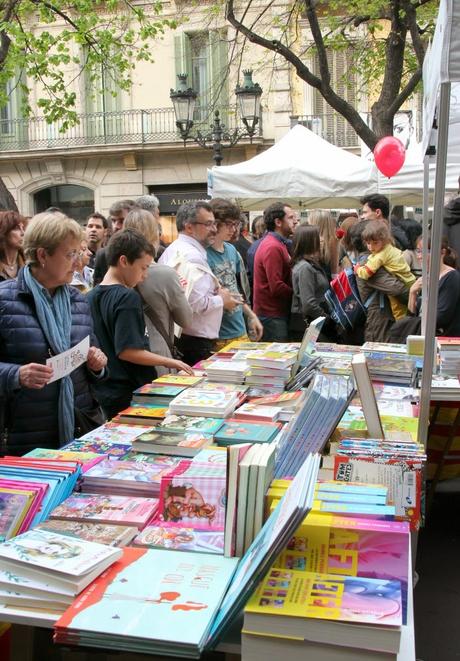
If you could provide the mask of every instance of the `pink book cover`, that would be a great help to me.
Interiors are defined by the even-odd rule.
[[[190,527],[197,530],[206,530],[223,531],[225,527],[226,477],[226,467],[218,464],[214,466],[188,461],[183,461],[168,475],[163,477],[161,482],[158,518],[162,525],[173,525],[177,527]]]
[[[44,496],[49,486],[41,483],[18,481],[5,479],[1,478],[0,483],[3,486],[26,491],[34,491],[36,494],[30,507],[18,531],[18,534],[27,530],[29,527],[35,515],[39,510]]]
[[[149,522],[158,505],[158,498],[148,498],[117,496],[111,495],[75,493],[52,511],[50,519],[74,519],[104,523],[118,523],[126,525],[133,525],[141,529]]]

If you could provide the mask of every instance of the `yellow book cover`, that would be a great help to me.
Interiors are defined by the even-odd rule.
[[[247,614],[272,615],[290,617],[334,620],[343,622],[364,623],[400,627],[402,623],[402,607],[401,586],[399,581],[345,576],[335,576],[331,574],[281,570],[273,567],[268,573],[246,605],[245,612],[245,628],[251,630],[250,618],[246,618]]]

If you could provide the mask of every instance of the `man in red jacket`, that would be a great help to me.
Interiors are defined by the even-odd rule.
[[[280,202],[270,205],[264,212],[264,217],[267,233],[259,246],[255,256],[254,265],[254,311],[262,323],[264,328],[263,341],[277,341],[284,342],[288,340],[288,325],[292,294],[291,271],[291,260],[288,249],[289,241],[298,222],[296,214],[289,205]]]

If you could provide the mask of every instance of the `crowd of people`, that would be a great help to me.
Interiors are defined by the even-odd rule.
[[[168,246],[162,240],[159,203],[153,194],[114,203],[107,218],[98,212],[89,216],[84,227],[54,208],[28,219],[13,211],[0,212],[0,377],[2,452],[20,455],[34,447],[58,447],[129,406],[133,390],[165,372],[179,370],[193,375],[193,367],[232,340],[299,341],[312,320],[325,316],[321,340],[357,344],[367,341],[388,341],[407,318],[420,315],[422,236],[419,222],[391,218],[388,198],[378,194],[363,197],[361,215],[345,212],[336,220],[328,210],[315,210],[300,221],[295,209],[282,201],[270,205],[248,226],[247,218],[233,201],[221,198],[184,204],[176,214],[177,238]],[[368,309],[364,325],[346,336],[335,323],[325,300],[331,282],[344,267],[354,271],[361,299]],[[445,239],[442,246],[437,323],[438,334],[460,335],[460,275],[455,252]],[[54,380],[47,359],[69,349],[89,335],[90,347],[86,363],[62,379]]]

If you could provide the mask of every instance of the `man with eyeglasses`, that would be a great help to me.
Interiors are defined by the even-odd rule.
[[[217,225],[217,231],[214,243],[207,248],[207,259],[212,271],[222,286],[234,293],[236,297],[241,297],[241,304],[232,312],[224,311],[218,339],[214,349],[218,351],[232,340],[248,340],[248,336],[257,341],[262,337],[263,328],[257,316],[253,313],[248,304],[249,292],[243,283],[246,274],[243,260],[237,250],[230,242],[237,228],[240,224],[240,210],[238,206],[223,198],[215,198],[210,202]]]
[[[168,246],[160,258],[158,263],[173,267],[185,283],[185,292],[193,313],[190,325],[182,330],[182,334],[177,343],[178,348],[187,364],[192,365],[210,356],[214,349],[214,342],[218,337],[224,310],[232,312],[241,303],[241,299],[233,294],[226,288],[221,286],[208,265],[206,249],[214,243],[216,235],[216,224],[211,206],[205,200],[182,205],[177,212],[176,223],[178,238]]]

